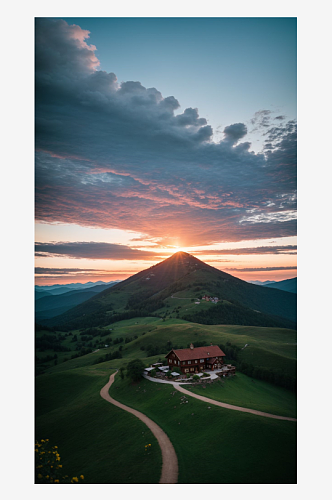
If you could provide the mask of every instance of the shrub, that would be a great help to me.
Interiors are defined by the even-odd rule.
[[[127,377],[129,377],[133,382],[138,381],[142,378],[143,370],[144,370],[144,366],[143,362],[139,359],[135,359],[135,360],[130,361],[127,366]]]
[[[40,442],[36,440],[35,447],[35,484],[44,484],[71,483],[75,484],[83,481],[85,476],[73,477],[70,479],[68,475],[64,475],[64,472],[60,463],[60,455],[58,451],[58,447],[56,446],[51,447],[48,439],[42,439]]]
[[[194,381],[198,381],[200,378],[196,373],[194,376],[193,374],[193,379]]]

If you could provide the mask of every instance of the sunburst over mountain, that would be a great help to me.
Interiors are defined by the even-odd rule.
[[[138,273],[93,297],[63,314],[48,320],[44,320],[44,324],[68,329],[89,326],[105,325],[112,322],[137,316],[160,315],[173,315],[180,318],[204,324],[242,324],[262,326],[275,326],[294,327],[296,320],[296,296],[280,290],[250,284],[209,265],[187,253],[180,251],[158,264]],[[181,301],[184,298],[190,299],[190,304],[183,309]],[[216,302],[201,300],[206,297],[216,297]]]

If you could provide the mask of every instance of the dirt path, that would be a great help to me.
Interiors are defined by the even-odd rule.
[[[235,410],[252,414],[280,420],[295,421],[298,419],[288,417],[280,416],[267,413],[256,410],[246,408],[228,404],[224,403],[202,396],[196,394],[185,389],[178,384],[173,384],[174,388],[179,391],[185,394],[205,402],[211,404],[228,409]]]
[[[109,382],[101,389],[100,394],[102,398],[116,406],[134,415],[147,425],[157,439],[162,452],[162,466],[161,477],[159,483],[162,484],[173,484],[177,483],[178,475],[178,462],[176,454],[172,444],[165,432],[154,422],[144,414],[121,403],[110,397],[109,392],[110,387],[114,381],[115,373],[110,376]]]

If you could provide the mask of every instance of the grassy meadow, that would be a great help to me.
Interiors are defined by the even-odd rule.
[[[185,388],[193,393],[226,403],[253,409],[278,415],[296,418],[296,395],[292,392],[286,389],[272,385],[264,381],[254,379],[239,372],[237,372],[235,376],[227,377],[213,381],[213,383],[202,383],[198,385],[184,385]]]
[[[50,439],[51,444],[58,446],[64,473],[70,476],[84,475],[86,483],[158,483],[161,469],[161,453],[156,440],[146,426],[136,418],[102,399],[99,393],[113,371],[126,366],[131,359],[140,358],[146,366],[164,358],[171,345],[186,348],[189,343],[217,344],[230,342],[240,348],[240,356],[258,366],[282,366],[286,372],[293,373],[296,368],[296,331],[286,329],[220,325],[201,325],[175,318],[167,319],[153,317],[124,320],[100,329],[90,342],[85,341],[86,329],[66,332],[37,331],[37,339],[47,335],[53,336],[58,345],[67,347],[68,352],[58,352],[58,359],[43,362],[44,373],[36,377],[36,439]],[[135,385],[118,374],[110,391],[111,396],[127,405],[145,413],[167,433],[173,444],[179,460],[179,483],[296,483],[296,423],[279,421],[212,406],[181,394],[172,387],[143,380]],[[235,377],[197,386],[186,386],[189,390],[228,403],[286,416],[296,416],[296,395],[287,390],[237,372]],[[122,356],[102,363],[100,358],[119,351]],[[40,359],[55,351],[36,348],[36,354]],[[152,443],[150,455],[145,455],[144,446]],[[81,356],[82,350],[90,345],[93,351]],[[151,345],[158,353],[149,356]]]
[[[185,396],[170,386],[143,380],[137,384],[132,384],[126,379],[122,380],[116,375],[116,382],[110,389],[111,396],[125,404],[143,412],[163,428],[170,438],[178,457],[179,465],[179,483],[296,483],[296,422],[280,421],[221,408]]]
[[[104,367],[96,368],[93,367],[42,375],[36,378],[36,440],[49,439],[52,446],[57,445],[61,458],[62,472],[70,477],[84,475],[84,483],[142,483],[159,483],[161,469],[161,452],[157,441],[149,429],[137,418],[102,399],[99,393],[101,388],[106,384],[112,371]],[[152,444],[149,456],[145,452],[145,444]]]

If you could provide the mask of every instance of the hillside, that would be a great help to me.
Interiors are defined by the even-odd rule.
[[[37,298],[37,294],[47,293],[47,295],[36,299],[35,304],[35,315],[36,321],[47,319],[61,314],[75,306],[83,302],[105,290],[113,286],[112,282],[111,284],[106,284],[93,286],[81,289],[77,289],[54,295],[47,292],[34,292]]]
[[[286,291],[292,293],[297,293],[297,279],[296,277],[294,278],[285,280],[264,285],[265,287],[277,289],[284,291]]]
[[[223,344],[229,360],[238,367],[236,377],[192,388],[194,392],[233,404],[281,415],[296,417],[296,396],[294,390],[288,391],[280,377],[280,369],[286,381],[296,377],[296,332],[292,330],[238,326],[200,325],[180,320],[142,317],[114,323],[111,328],[95,328],[65,333],[36,329],[37,365],[43,369],[36,379],[36,439],[46,438],[59,447],[65,473],[72,475],[83,474],[87,483],[140,483],[159,482],[161,455],[156,440],[138,419],[107,403],[100,396],[100,392],[113,370],[124,368],[129,361],[139,358],[146,366],[158,360],[163,361],[170,348],[186,348],[192,341],[194,345]],[[288,483],[296,481],[296,423],[280,421],[214,407],[188,397],[188,404],[182,404],[182,395],[168,386],[143,380],[134,384],[125,376],[123,380],[119,372],[110,392],[114,398],[148,415],[166,432],[175,447],[179,463],[179,481],[186,484],[195,482],[224,483]],[[206,458],[201,461],[197,473],[192,474],[192,459],[196,449],[206,449]],[[143,446],[152,442],[152,455],[145,456]],[[256,377],[263,370],[270,375],[268,381]],[[250,365],[255,368],[249,376],[240,370]],[[220,479],[220,466],[224,472]]]
[[[63,314],[42,322],[48,326],[55,326],[59,329],[68,329],[89,327],[109,324],[115,321],[137,316],[148,316],[155,313],[167,315],[164,308],[171,307],[167,302],[182,294],[184,299],[194,303],[196,298],[200,298],[205,294],[219,297],[219,304],[202,303],[193,310],[181,310],[180,300],[177,308],[176,317],[204,324],[236,324],[294,328],[296,320],[296,296],[283,291],[251,284],[215,268],[184,252],[179,252],[162,262],[138,273],[93,297]]]

